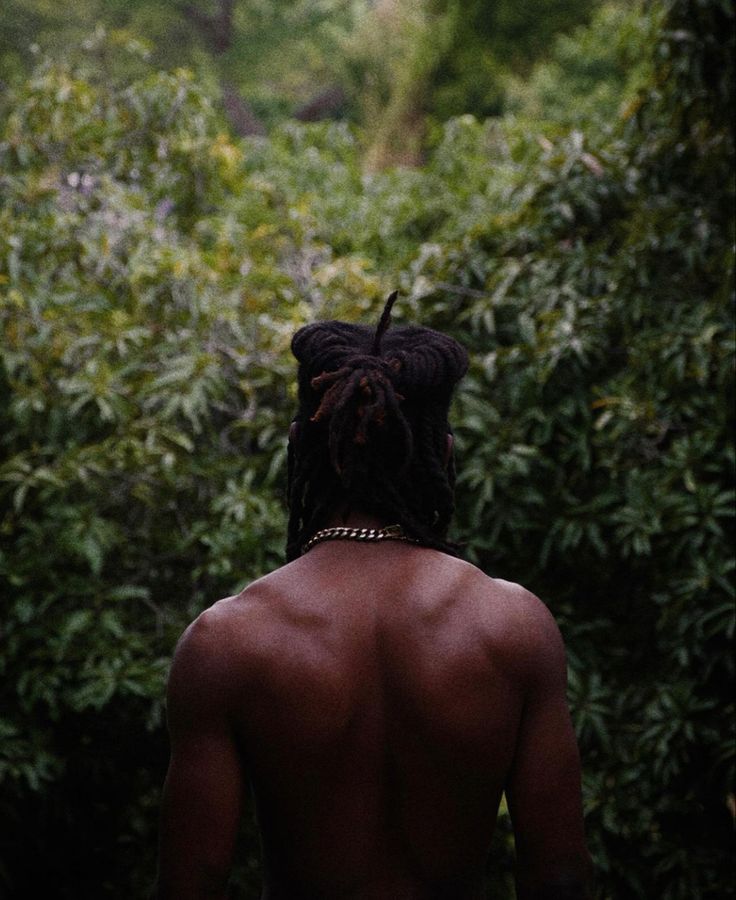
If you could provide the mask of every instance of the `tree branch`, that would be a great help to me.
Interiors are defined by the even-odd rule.
[[[224,80],[221,82],[222,98],[224,109],[234,131],[239,136],[266,135],[266,128],[247,102],[240,94],[238,90],[231,82]]]
[[[306,103],[299,107],[294,113],[294,119],[305,122],[313,122],[336,117],[345,105],[347,98],[345,91],[338,84],[322,90]]]

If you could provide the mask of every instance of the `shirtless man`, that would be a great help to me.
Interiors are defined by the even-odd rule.
[[[186,631],[176,650],[167,693],[172,756],[163,795],[158,897],[174,900],[225,898],[239,820],[251,787],[263,843],[264,900],[415,900],[483,898],[484,871],[502,793],[506,793],[516,839],[518,900],[577,900],[587,897],[590,864],[583,831],[579,757],[567,707],[565,653],[559,632],[546,607],[523,587],[488,577],[458,557],[445,535],[453,507],[454,468],[447,413],[452,390],[467,368],[466,352],[446,335],[412,326],[389,329],[392,295],[376,330],[330,321],[301,328],[291,345],[299,363],[300,408],[290,433],[288,564],[204,612]]]

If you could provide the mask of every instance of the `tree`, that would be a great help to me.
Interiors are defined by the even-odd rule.
[[[457,531],[470,558],[491,574],[520,580],[549,602],[568,641],[572,709],[583,753],[588,830],[603,897],[717,898],[731,891],[733,748],[733,172],[733,10],[716,0],[669,0],[648,6],[642,27],[653,37],[646,86],[607,124],[594,112],[572,130],[562,108],[553,121],[458,118],[445,124],[424,168],[362,172],[361,141],[346,123],[282,123],[265,139],[233,141],[212,97],[187,71],[155,72],[129,37],[98,36],[63,63],[43,63],[5,99],[0,146],[0,593],[4,601],[0,666],[0,783],[3,832],[0,883],[15,896],[142,897],[153,876],[157,798],[166,762],[161,703],[167,661],[182,628],[199,610],[282,560],[285,434],[295,401],[288,342],[296,326],[318,317],[373,321],[389,288],[404,287],[395,315],[447,330],[470,347],[473,363],[453,412],[460,467]],[[257,844],[247,823],[235,894],[257,897]],[[512,854],[508,818],[503,814],[489,878],[504,898]],[[100,77],[100,57],[115,58],[116,78]],[[575,97],[576,75],[561,72],[562,93]],[[579,31],[581,48],[602,43]]]

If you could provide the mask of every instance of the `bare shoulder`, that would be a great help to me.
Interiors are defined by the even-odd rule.
[[[565,650],[561,633],[553,615],[542,600],[522,585],[499,578],[492,578],[470,564],[464,563],[473,572],[468,574],[468,580],[478,605],[483,611],[484,619],[494,637],[494,644],[511,658],[515,665],[530,673],[542,670],[565,670]]]
[[[263,601],[263,592],[256,582],[236,595],[219,600],[199,614],[184,631],[177,644],[172,661],[170,681],[205,682],[211,686],[218,681],[228,681],[248,658],[247,648],[249,644],[256,647],[264,627],[270,618],[268,604]]]
[[[208,661],[211,666],[241,664],[249,658],[265,651],[271,643],[279,640],[283,625],[282,602],[285,595],[284,582],[293,563],[282,567],[253,581],[237,594],[217,601],[201,613],[187,628],[180,639],[175,652],[175,660],[180,657],[199,662]]]
[[[520,584],[499,579],[489,579],[492,584],[491,589],[497,597],[503,597],[503,606],[513,625],[517,627],[522,637],[537,649],[542,646],[557,645],[562,639],[554,617],[547,606],[540,598]]]
[[[189,696],[195,693],[211,691],[217,684],[226,680],[229,656],[228,647],[224,640],[227,635],[220,604],[225,601],[220,601],[204,611],[185,629],[178,642],[174,652],[169,675],[168,688],[169,703],[182,696]]]

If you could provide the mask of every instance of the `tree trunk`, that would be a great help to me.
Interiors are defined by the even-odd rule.
[[[178,7],[183,16],[193,25],[216,62],[233,44],[233,24],[235,0],[219,0],[217,11],[211,15],[204,12],[192,3],[179,3]],[[224,77],[224,72],[221,78],[222,101],[225,113],[234,131],[238,136],[265,135],[266,131],[264,124],[253,111],[249,103],[243,98],[235,85]],[[220,61],[219,67],[222,74],[223,67]]]

